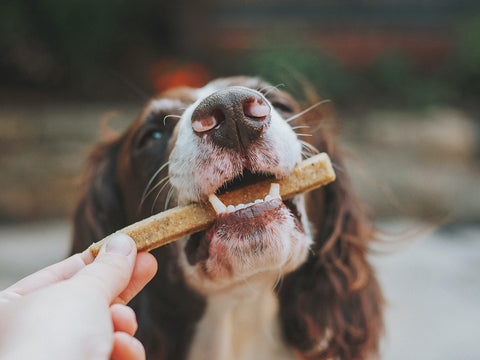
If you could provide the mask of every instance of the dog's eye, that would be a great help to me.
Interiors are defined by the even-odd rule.
[[[151,145],[156,142],[162,139],[164,136],[163,132],[157,129],[147,129],[141,134],[140,135],[137,142],[137,148],[141,149]]]
[[[163,134],[159,131],[153,131],[150,135],[151,138],[157,140],[162,138],[163,136]]]
[[[277,101],[278,102],[272,102],[273,107],[278,111],[282,113],[289,114],[293,114],[294,110],[288,105]]]

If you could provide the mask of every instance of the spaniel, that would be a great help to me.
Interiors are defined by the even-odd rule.
[[[257,78],[233,77],[214,80],[201,89],[185,88],[173,89],[150,101],[124,133],[97,146],[90,155],[84,191],[75,213],[73,253],[82,251],[92,243],[129,224],[168,208],[193,202],[208,201],[209,197],[264,178],[281,178],[287,175],[298,162],[316,152],[328,152],[337,171],[336,181],[322,188],[286,201],[273,197],[258,199],[255,203],[234,207],[227,204],[211,228],[152,251],[159,263],[158,274],[131,303],[137,314],[139,325],[138,337],[145,344],[148,360],[239,359],[366,359],[376,355],[382,329],[382,296],[373,271],[366,258],[368,245],[373,236],[373,229],[353,193],[331,128],[323,124],[319,103],[299,105],[290,95]]]

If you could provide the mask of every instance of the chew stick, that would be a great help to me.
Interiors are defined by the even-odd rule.
[[[133,238],[137,245],[138,251],[148,251],[177,240],[183,237],[209,228],[215,222],[216,214],[210,203],[193,203],[188,205],[173,208],[137,222],[117,231],[117,233],[124,233]],[[327,153],[320,153],[298,164],[288,176],[282,179],[268,179],[226,193],[218,196],[224,203],[235,205],[242,203],[247,204],[265,196],[269,192],[270,184],[274,182],[280,184],[280,195],[284,201],[301,193],[311,191],[335,180],[335,174]],[[89,249],[93,256],[97,255],[103,244],[112,234],[98,242],[91,245]]]

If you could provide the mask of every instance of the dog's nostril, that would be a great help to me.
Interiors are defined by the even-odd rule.
[[[251,101],[245,102],[243,105],[243,110],[244,114],[248,117],[255,118],[257,119],[264,118],[270,114],[270,107],[266,104],[262,102],[259,99],[255,98]]]
[[[208,131],[216,127],[220,124],[225,120],[225,114],[219,109],[215,109],[211,115],[199,118],[193,119],[192,122],[192,126],[195,132],[199,133]]]
[[[191,116],[191,126],[195,134],[203,139],[212,141],[213,144],[225,148],[233,149],[237,150],[241,147],[246,147],[258,140],[269,126],[273,110],[267,100],[262,96],[254,91],[247,88],[234,86],[216,91],[208,96],[198,103]]]

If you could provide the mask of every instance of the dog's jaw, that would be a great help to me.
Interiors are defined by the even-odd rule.
[[[187,237],[179,241],[181,260],[186,280],[194,289],[206,295],[249,281],[261,274],[272,278],[272,287],[282,275],[297,268],[306,258],[309,246],[312,242],[303,202],[303,197],[299,196],[291,201],[294,212],[280,200],[276,199],[254,206],[259,216],[253,217],[242,216],[242,209],[230,215],[220,214],[214,226],[206,232],[196,235],[197,248],[187,245],[193,240]],[[197,91],[198,99],[184,111],[177,128],[176,140],[171,153],[169,169],[170,181],[175,190],[179,204],[206,200],[226,182],[241,174],[245,170],[256,173],[267,173],[277,178],[285,177],[301,159],[301,145],[292,129],[260,93],[256,92],[271,108],[271,122],[257,141],[244,147],[240,151],[218,146],[209,140],[208,136],[198,136],[192,128],[192,115],[200,102],[218,89],[211,85]],[[193,257],[187,254],[189,248],[196,252]]]

